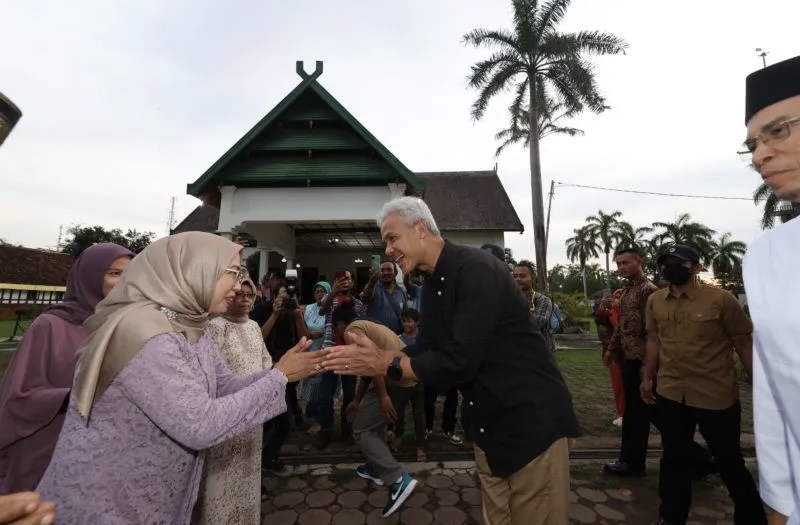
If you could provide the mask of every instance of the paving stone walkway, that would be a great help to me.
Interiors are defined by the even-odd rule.
[[[265,475],[262,502],[263,525],[355,525],[359,524],[462,525],[482,524],[480,491],[473,462],[447,462],[443,463],[406,463],[406,467],[421,483],[399,511],[385,519],[380,515],[387,498],[387,487],[377,487],[355,475],[355,464],[289,466],[283,473]],[[573,465],[570,516],[572,524],[620,524],[647,525],[655,521],[658,503],[657,490],[657,471],[653,467],[646,478],[634,480],[609,479],[601,474],[599,463],[577,463]],[[731,525],[733,507],[718,477],[714,476],[695,485],[693,507],[688,525]]]

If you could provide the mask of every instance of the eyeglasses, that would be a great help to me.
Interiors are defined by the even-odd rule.
[[[244,268],[228,268],[223,272],[233,274],[238,282],[241,283],[247,278],[247,270]]]
[[[235,295],[236,299],[239,300],[245,299],[249,300],[253,300],[255,298],[255,294],[253,293],[249,293],[237,292]]]
[[[800,117],[796,117],[776,123],[763,131],[753,138],[746,140],[743,144],[744,149],[737,152],[744,162],[752,163],[752,156],[758,146],[759,142],[767,145],[773,143],[780,142],[787,139],[791,134],[791,128],[800,123]]]

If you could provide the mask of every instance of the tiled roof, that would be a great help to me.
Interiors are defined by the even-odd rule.
[[[68,273],[74,261],[72,256],[64,253],[45,250],[4,245],[0,245],[0,283],[36,285],[55,286],[66,286]]]

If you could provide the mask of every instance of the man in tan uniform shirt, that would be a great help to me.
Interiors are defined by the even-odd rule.
[[[741,426],[741,408],[733,352],[737,353],[749,376],[752,370],[752,325],[738,301],[732,294],[722,289],[699,285],[697,275],[703,268],[696,250],[684,245],[668,246],[658,259],[663,275],[670,285],[651,294],[646,305],[646,353],[641,389],[642,398],[645,403],[656,404],[661,422],[661,434],[663,453],[659,481],[661,504],[659,509],[661,525],[685,525],[691,505],[691,453],[695,428],[698,427],[715,459],[721,476],[734,502],[734,525],[767,525],[766,515],[754,482],[745,465],[740,444]]]

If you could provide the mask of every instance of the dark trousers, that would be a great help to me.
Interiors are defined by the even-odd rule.
[[[441,427],[444,432],[451,433],[455,431],[456,419],[456,414],[458,406],[458,391],[455,387],[445,393],[445,399],[442,414],[442,425]],[[428,430],[433,430],[435,414],[435,403],[439,393],[437,390],[425,386],[425,425]]]
[[[397,415],[397,419],[394,425],[394,432],[397,437],[401,438],[404,436],[405,410],[408,404],[411,404],[414,422],[415,438],[418,446],[422,446],[425,440],[424,404],[425,400],[424,393],[424,389],[422,385],[418,384],[410,387],[401,387],[397,386],[389,387],[389,394],[395,408]]]
[[[291,426],[291,416],[289,412],[285,412],[264,423],[263,428],[264,435],[263,439],[262,462],[272,461],[278,458],[280,450],[286,441],[290,432]],[[268,438],[267,436],[270,431],[272,431]]]
[[[699,424],[699,430],[706,441],[715,460],[721,477],[734,503],[734,525],[765,525],[767,521],[764,508],[754,481],[745,465],[740,444],[741,422],[741,407],[739,403],[725,410],[711,410],[696,408],[657,396],[657,404],[662,423],[661,429],[663,452],[659,478],[660,516],[670,523],[685,524],[691,505],[692,477],[692,446],[695,429]]]
[[[468,440],[472,441],[471,424],[471,418],[470,407],[469,402],[466,395],[463,390],[461,391],[462,397],[462,401],[460,414],[461,418],[461,424],[464,431],[464,437]]]
[[[343,400],[340,412],[340,421],[342,429],[349,434],[349,426],[346,419],[345,413],[347,405],[354,399],[357,377],[344,375],[338,376],[332,372],[327,372],[322,375],[322,379],[320,385],[318,411],[318,421],[321,427],[322,431],[332,431],[334,419],[334,398],[336,391],[339,377],[341,377],[343,396]]]
[[[647,454],[648,442],[651,422],[663,435],[661,419],[657,407],[653,405],[647,405],[642,401],[640,391],[642,361],[637,359],[625,360],[621,366],[625,400],[625,410],[622,424],[620,456],[618,461],[628,464],[632,470],[644,470]],[[708,464],[712,460],[708,450],[692,440],[691,450],[693,461],[693,472],[705,472]]]
[[[296,418],[298,417],[302,417],[302,410],[299,403],[297,389],[299,382],[291,382],[287,383],[286,394],[287,411],[289,415]]]

